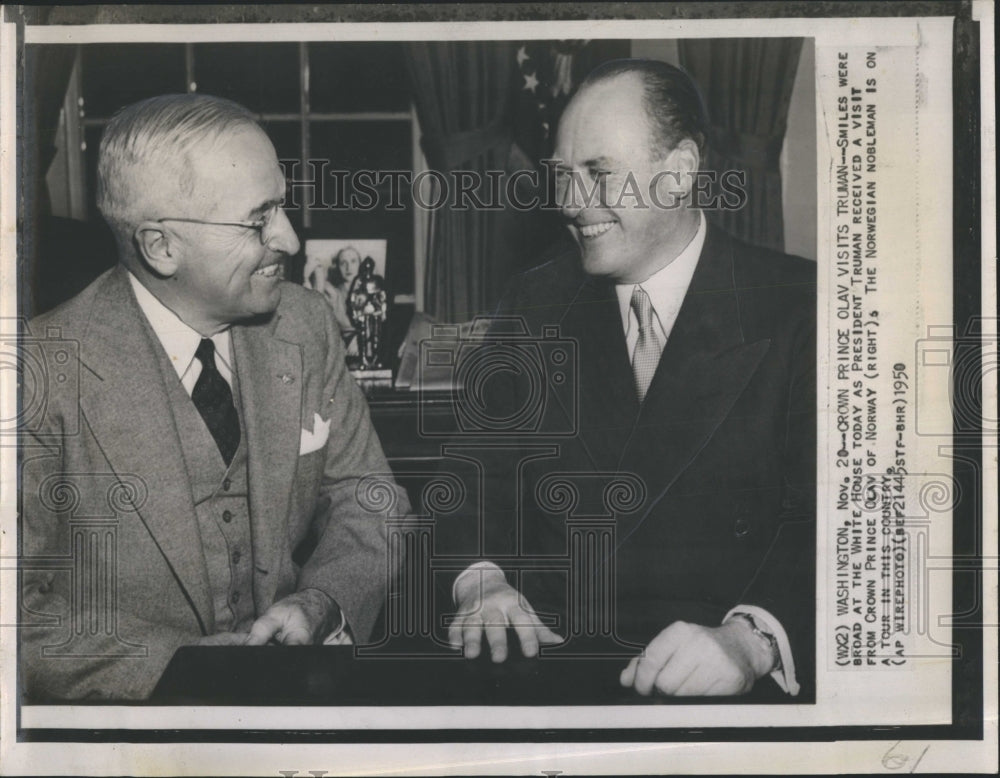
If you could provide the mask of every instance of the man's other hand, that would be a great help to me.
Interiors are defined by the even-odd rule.
[[[513,587],[508,584],[501,571],[495,570],[471,570],[460,578],[456,587],[457,616],[449,628],[449,642],[456,648],[464,647],[466,658],[476,658],[480,653],[483,632],[488,642],[492,661],[499,663],[505,661],[508,652],[506,631],[508,627],[513,627],[518,637],[523,655],[530,658],[538,654],[539,644],[561,643],[562,639],[543,624],[530,606]]]
[[[275,603],[253,623],[245,645],[263,645],[273,640],[284,645],[310,645],[318,643],[332,629],[335,615],[339,620],[339,608],[329,596],[317,589],[305,589],[288,596]]]
[[[249,636],[247,633],[220,632],[215,634],[200,637],[193,645],[200,646],[239,646],[245,644]]]
[[[642,656],[634,657],[622,672],[619,680],[623,687],[634,687],[641,695],[649,695],[655,688],[660,694],[685,696],[700,695],[738,695],[750,691],[756,680],[773,669],[773,658],[769,646],[757,636],[744,620],[734,619],[718,627],[708,627],[682,622],[673,623],[650,642]]]

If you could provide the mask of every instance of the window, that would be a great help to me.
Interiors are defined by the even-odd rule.
[[[418,132],[407,79],[401,43],[291,43],[97,44],[80,46],[64,114],[63,146],[68,159],[58,168],[65,181],[49,181],[54,195],[62,190],[62,205],[54,203],[55,212],[90,219],[99,219],[95,202],[96,151],[106,122],[118,108],[144,98],[171,92],[195,91],[233,99],[258,114],[291,178],[312,175],[307,160],[329,160],[323,185],[325,202],[336,203],[334,171],[412,170],[419,166]],[[379,238],[388,240],[386,280],[394,296],[415,294],[415,264],[423,258],[423,242],[415,238],[420,227],[406,186],[397,197],[401,208],[388,210],[389,196],[380,197],[371,211],[324,207],[322,201],[307,209],[289,209],[288,215],[302,238]],[[302,257],[292,268],[292,278],[301,273]]]

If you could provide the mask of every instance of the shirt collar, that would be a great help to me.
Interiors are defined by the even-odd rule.
[[[129,271],[128,276],[139,306],[167,354],[179,378],[183,379],[193,359],[199,344],[203,336],[185,323],[172,311],[168,308]],[[215,349],[215,355],[232,374],[231,347],[231,335],[228,329],[211,336]]]
[[[673,322],[662,321],[666,312],[673,310],[675,316],[686,293],[705,242],[707,231],[707,223],[703,212],[699,211],[699,225],[695,235],[684,249],[676,258],[640,284],[626,284],[616,285],[616,289],[624,331],[629,332],[632,292],[636,286],[641,286],[649,296],[654,312],[660,317],[664,331],[668,334]]]

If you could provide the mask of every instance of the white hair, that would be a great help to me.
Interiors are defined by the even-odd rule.
[[[176,215],[157,212],[163,201],[178,203],[193,192],[196,177],[189,153],[198,145],[215,140],[228,130],[247,126],[260,127],[255,116],[242,106],[229,100],[200,94],[170,94],[147,99],[123,108],[114,115],[106,127],[100,144],[97,172],[97,205],[102,215],[115,233],[123,259],[133,251],[132,241],[135,228],[145,219]]]

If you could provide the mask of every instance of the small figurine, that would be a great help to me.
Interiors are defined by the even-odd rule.
[[[380,357],[384,326],[387,316],[387,294],[384,287],[384,278],[374,272],[375,264],[371,257],[366,257],[361,263],[359,272],[351,284],[349,298],[351,319],[357,332],[357,345],[363,369],[374,369],[383,367]]]

